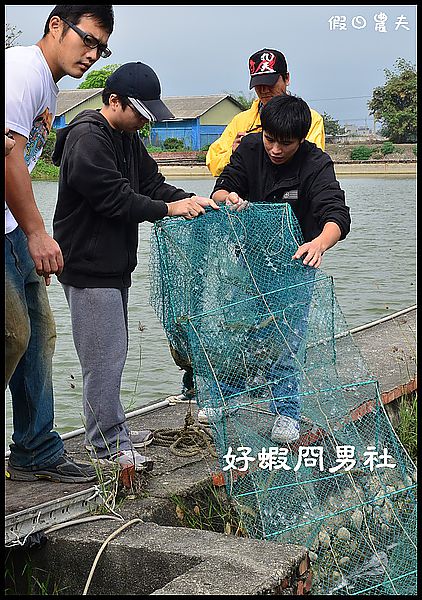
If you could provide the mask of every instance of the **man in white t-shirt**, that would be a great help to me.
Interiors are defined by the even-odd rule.
[[[54,353],[56,333],[55,325],[46,290],[52,274],[60,274],[63,268],[63,258],[59,245],[47,232],[34,197],[30,173],[40,156],[55,117],[58,91],[57,82],[64,76],[69,75],[78,79],[101,57],[107,58],[112,54],[106,45],[114,26],[113,5],[57,5],[51,12],[46,22],[42,39],[33,46],[6,49],[6,125],[15,140],[15,147],[5,161],[6,198],[5,225],[6,316],[5,331],[5,386],[9,385],[12,398],[14,428],[6,476],[12,480],[33,481],[41,478],[59,482],[78,482],[93,481],[97,475],[90,464],[76,463],[66,455],[62,439],[53,429],[54,405],[52,378],[52,358]]]

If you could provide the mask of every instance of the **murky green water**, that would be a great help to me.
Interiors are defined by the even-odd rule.
[[[339,178],[352,214],[352,229],[348,237],[325,254],[322,266],[323,270],[334,277],[336,293],[350,328],[356,327],[416,304],[416,178],[408,176],[353,177]],[[148,271],[149,239],[150,224],[140,224],[140,238],[138,267],[134,274],[129,300],[129,353],[123,377],[122,397],[126,410],[133,410],[152,400],[157,400],[173,393],[179,393],[181,373],[172,361],[163,330],[149,304]],[[54,379],[56,402],[56,425],[60,433],[76,429],[82,426],[81,412],[82,384],[79,364],[72,340],[69,310],[60,284],[54,278],[49,290],[50,303],[55,314],[58,336],[54,361]],[[38,205],[51,232],[51,223],[57,192],[57,182],[34,182],[34,188]],[[168,180],[174,185],[207,197],[213,188],[213,179]],[[11,431],[10,394],[6,391],[6,443]]]

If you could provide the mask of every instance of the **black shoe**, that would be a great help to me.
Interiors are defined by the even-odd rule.
[[[38,467],[29,468],[13,466],[9,463],[6,469],[6,478],[17,481],[34,481],[44,479],[54,482],[61,483],[80,483],[93,481],[98,477],[95,468],[91,465],[87,463],[77,463],[71,459],[64,453],[57,462],[47,467]]]

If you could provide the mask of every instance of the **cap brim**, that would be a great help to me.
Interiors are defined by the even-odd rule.
[[[259,85],[273,86],[278,80],[280,76],[280,73],[268,73],[264,74],[258,74],[251,77],[250,81],[249,90],[256,86]]]
[[[138,112],[145,118],[146,118],[150,121],[161,121],[165,120],[174,119],[175,117],[160,99],[155,100],[143,101],[133,98],[129,98],[129,99]]]

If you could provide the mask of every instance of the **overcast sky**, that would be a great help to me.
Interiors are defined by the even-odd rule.
[[[394,70],[396,60],[400,57],[414,64],[416,60],[416,5],[350,5],[294,6],[272,5],[249,6],[217,5],[176,6],[168,5],[114,5],[116,27],[109,40],[112,56],[98,61],[91,70],[96,70],[108,64],[119,64],[139,60],[148,64],[157,72],[161,82],[163,96],[201,95],[240,92],[249,97],[248,58],[252,53],[265,47],[278,49],[285,54],[291,78],[290,92],[302,97],[319,113],[325,112],[342,122],[373,125],[366,108],[373,89],[385,83],[384,69]],[[23,32],[18,39],[18,45],[31,45],[41,38],[45,22],[54,5],[6,5],[5,21]],[[81,81],[66,76],[58,84],[60,89],[76,89]]]

